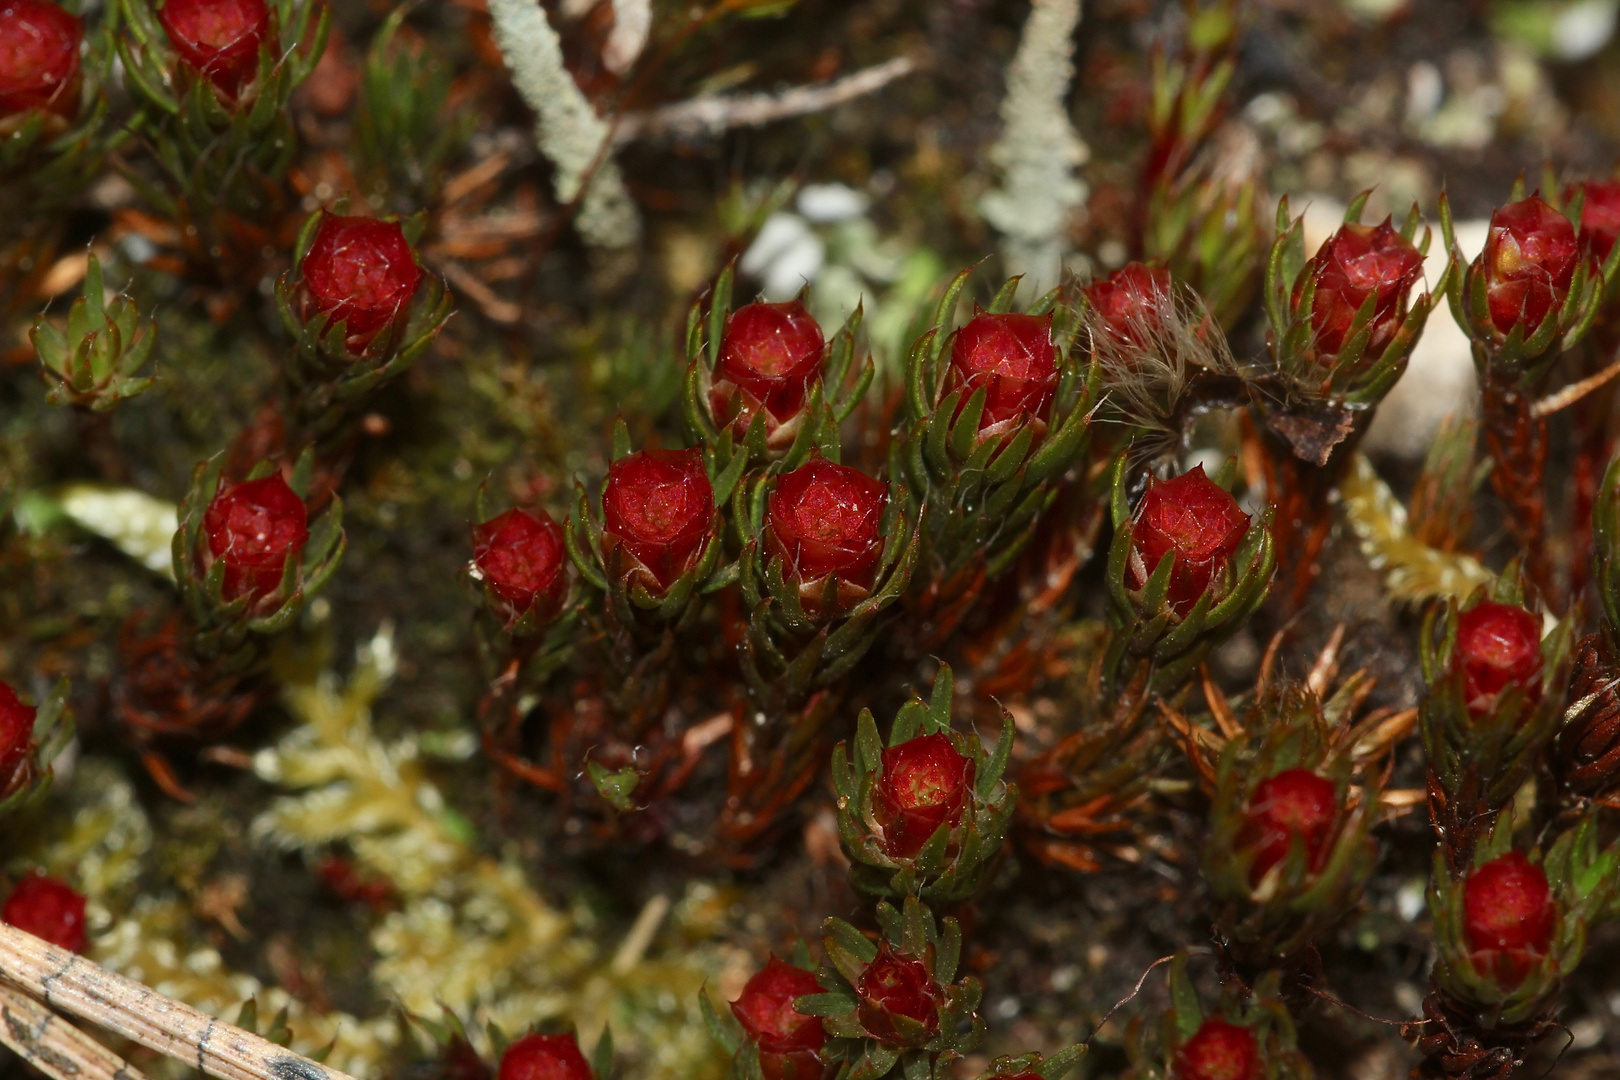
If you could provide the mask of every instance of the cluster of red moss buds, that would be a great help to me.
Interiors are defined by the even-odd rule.
[[[709,393],[710,407],[717,425],[730,426],[739,438],[745,435],[757,416],[763,420],[768,445],[781,445],[796,433],[796,423],[806,403],[811,382],[819,375],[826,350],[824,333],[799,299],[781,303],[755,302],[739,308],[728,317]]]
[[[1307,272],[1294,285],[1294,303],[1299,304],[1308,280],[1314,288],[1310,317],[1316,334],[1313,344],[1318,364],[1331,365],[1344,347],[1360,312],[1370,301],[1372,308],[1363,355],[1375,359],[1389,345],[1406,314],[1408,294],[1422,272],[1423,257],[1414,244],[1393,227],[1391,218],[1374,227],[1350,223],[1343,225],[1307,263]]]
[[[83,35],[81,20],[48,0],[3,0],[0,4],[0,119],[41,110],[71,118],[79,107],[80,51]]]
[[[612,462],[602,494],[603,552],[612,575],[622,580],[633,579],[651,593],[660,594],[695,567],[714,534],[715,500],[700,448],[681,450],[642,450]]]
[[[580,1049],[576,1035],[570,1032],[555,1034],[533,1033],[518,1039],[507,1046],[500,1059],[495,1080],[595,1080],[596,1074]]]
[[[738,998],[731,1003],[731,1010],[757,1052],[760,1071],[765,1080],[817,1080],[831,1070],[819,1055],[828,1038],[819,1018],[798,1013],[794,1006],[796,999],[822,993],[822,988],[814,974],[772,956],[766,966],[749,979]]]
[[[325,316],[329,325],[341,323],[345,325],[347,347],[359,353],[385,330],[401,322],[425,277],[400,223],[372,218],[322,213],[312,242],[301,263],[306,322],[317,312]]]
[[[75,952],[83,951],[86,940],[85,915],[86,899],[65,882],[36,871],[21,878],[0,907],[0,921],[25,931],[60,948]]]
[[[167,0],[156,12],[171,45],[182,61],[203,75],[226,97],[235,99],[256,73],[260,50],[270,30],[270,12],[264,0]]]
[[[223,486],[208,505],[203,522],[210,556],[224,565],[221,595],[227,603],[246,598],[252,606],[277,590],[303,550],[309,537],[307,507],[278,472],[261,479]]]
[[[1224,592],[1224,578],[1251,522],[1228,491],[1208,479],[1201,464],[1178,477],[1162,481],[1152,477],[1138,508],[1132,531],[1133,543],[1130,566],[1132,586],[1140,589],[1168,555],[1174,558],[1166,599],[1177,615],[1186,615],[1213,584]]]
[[[972,396],[982,389],[986,395],[978,426],[980,438],[1004,435],[1029,424],[1037,435],[1045,432],[1048,412],[1058,384],[1058,351],[1052,339],[1052,315],[976,312],[974,317],[956,332],[952,340],[945,392],[961,391],[958,413],[966,408]]]
[[[1550,950],[1557,915],[1545,871],[1518,851],[1509,852],[1471,871],[1463,886],[1463,927],[1473,966],[1505,989],[1517,986]]]

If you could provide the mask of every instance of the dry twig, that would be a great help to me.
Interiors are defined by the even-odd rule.
[[[708,94],[642,113],[627,114],[619,119],[613,135],[615,146],[638,140],[670,139],[689,140],[715,136],[736,128],[759,126],[774,121],[819,112],[872,93],[917,69],[912,58],[902,56],[821,85],[794,87],[778,93]]]
[[[28,1063],[53,1080],[146,1080],[141,1073],[40,1003],[15,989],[0,986],[0,1040]]]
[[[347,1074],[325,1067],[253,1034],[165,996],[140,983],[110,971],[81,956],[56,947],[14,927],[0,923],[0,980],[56,1009],[71,1014],[223,1080],[352,1080]],[[68,1028],[40,1015],[34,1029],[44,1034]],[[121,1074],[115,1069],[107,1074],[120,1080],[137,1080],[128,1068]],[[104,1050],[92,1063],[103,1064],[112,1056]],[[64,1039],[83,1053],[89,1054],[81,1041]],[[98,1073],[75,1073],[75,1080]]]

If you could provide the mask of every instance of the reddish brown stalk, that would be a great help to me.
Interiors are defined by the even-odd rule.
[[[1259,460],[1267,497],[1276,510],[1272,528],[1277,556],[1277,581],[1281,587],[1272,595],[1284,602],[1284,614],[1297,611],[1305,601],[1320,569],[1318,559],[1331,531],[1333,515],[1330,499],[1342,466],[1350,460],[1350,454],[1335,455],[1339,462],[1321,467],[1301,460],[1279,439],[1262,433],[1247,414],[1242,423],[1245,446],[1245,458]]]
[[[1524,552],[1526,574],[1544,593],[1549,592],[1551,571],[1544,542],[1545,504],[1544,478],[1548,439],[1548,421],[1534,417],[1532,399],[1487,373],[1483,389],[1484,426],[1488,449],[1495,464],[1490,476],[1493,488],[1506,507],[1506,523],[1520,549]]]
[[[735,704],[730,732],[731,754],[727,795],[715,832],[732,860],[744,865],[754,860],[762,840],[774,834],[783,824],[783,818],[821,771],[835,734],[831,721],[842,701],[837,693],[821,690],[789,715],[772,717],[763,725],[752,722],[745,702]]]

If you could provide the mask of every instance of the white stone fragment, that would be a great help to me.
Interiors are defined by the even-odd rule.
[[[173,580],[171,546],[178,526],[176,506],[137,490],[76,483],[63,489],[56,498],[61,511],[79,526],[107,540],[151,571]]]

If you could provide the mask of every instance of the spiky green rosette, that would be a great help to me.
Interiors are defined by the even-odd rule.
[[[604,524],[599,502],[594,506],[583,484],[576,483],[575,511],[563,523],[564,535],[571,560],[585,582],[602,594],[609,614],[617,626],[634,636],[647,640],[661,639],[665,630],[686,626],[698,615],[702,598],[737,580],[737,564],[724,562],[720,533],[723,523],[719,508],[739,479],[744,462],[734,458],[731,469],[719,475],[709,472],[714,500],[713,521],[696,560],[669,583],[661,585],[637,567],[622,546],[611,548],[604,544]],[[620,419],[613,430],[612,461],[631,455],[628,426]]]
[[[200,231],[193,256],[217,264],[231,247],[241,247],[253,238],[242,234],[242,222],[262,230],[273,226],[268,217],[286,201],[280,185],[298,150],[289,108],[293,93],[308,77],[324,52],[331,14],[321,0],[269,0],[271,26],[260,45],[255,74],[234,100],[221,93],[208,78],[180,60],[149,0],[118,0],[122,26],[117,47],[128,85],[143,107],[143,128],[166,178],[162,189],[130,174],[145,199],[168,218],[190,223]]]
[[[55,685],[48,696],[36,709],[28,751],[11,775],[0,779],[0,819],[31,805],[44,796],[51,786],[54,774],[52,763],[72,740],[75,733],[74,712],[68,703],[69,683],[65,677]]]
[[[1620,888],[1620,846],[1600,846],[1598,821],[1591,815],[1558,836],[1543,859],[1538,852],[1530,852],[1530,863],[1538,862],[1550,888],[1552,926],[1546,947],[1526,946],[1507,964],[1470,942],[1465,905],[1466,876],[1452,876],[1441,853],[1436,852],[1428,901],[1434,916],[1435,964],[1433,986],[1453,1003],[1471,1009],[1479,1028],[1514,1027],[1545,1013],[1555,999],[1563,978],[1580,963],[1590,925],[1613,916],[1611,909]],[[1514,816],[1505,812],[1475,848],[1471,868],[1474,872],[1513,851]]]
[[[1508,684],[1483,708],[1470,708],[1467,673],[1458,648],[1459,623],[1464,614],[1487,602],[1522,606],[1525,588],[1515,566],[1510,565],[1489,590],[1482,587],[1461,604],[1449,599],[1432,607],[1426,615],[1419,641],[1421,667],[1428,690],[1419,708],[1419,726],[1428,768],[1428,795],[1431,818],[1447,839],[1444,848],[1457,865],[1465,865],[1470,856],[1471,838],[1489,823],[1536,771],[1542,752],[1559,727],[1563,715],[1562,695],[1555,690],[1566,685],[1573,641],[1573,630],[1566,619],[1540,639],[1540,685],[1549,692],[1533,694],[1522,685]]]
[[[1242,735],[1229,741],[1219,758],[1201,866],[1213,901],[1216,936],[1229,956],[1241,964],[1264,970],[1278,965],[1297,966],[1316,938],[1332,928],[1357,901],[1376,863],[1377,849],[1369,834],[1378,807],[1379,783],[1375,776],[1358,776],[1354,754],[1364,732],[1351,726],[1359,687],[1352,679],[1326,702],[1305,684],[1291,682],[1267,688],[1245,713]]]
[[[1494,381],[1506,381],[1518,394],[1534,392],[1559,357],[1582,340],[1602,309],[1606,282],[1613,281],[1620,270],[1620,244],[1615,247],[1601,266],[1592,258],[1578,258],[1564,299],[1534,327],[1527,329],[1521,318],[1505,334],[1493,320],[1488,290],[1492,268],[1487,265],[1488,249],[1451,280],[1447,294],[1455,320],[1470,338],[1477,367]],[[1442,192],[1439,207],[1443,236],[1454,261],[1460,265],[1465,261],[1457,244],[1448,197]],[[1563,212],[1579,228],[1582,197],[1578,195]],[[1514,184],[1510,200],[1516,203],[1526,198],[1522,176]]]
[[[884,546],[871,587],[857,586],[831,572],[812,584],[802,584],[779,551],[771,551],[766,542],[767,499],[779,478],[802,465],[812,448],[793,452],[735,487],[732,517],[745,540],[737,564],[737,580],[749,614],[745,647],[740,658],[752,695],[768,707],[781,708],[843,679],[862,659],[888,620],[886,613],[908,587],[919,549],[913,506],[903,485],[891,483],[878,528]]]
[[[534,687],[565,665],[575,646],[586,596],[576,580],[569,580],[554,603],[535,601],[518,610],[497,591],[497,584],[478,570],[475,562],[469,562],[464,572],[469,586],[475,589],[481,602],[473,630],[486,677],[495,679],[505,664],[516,658],[522,666],[517,686]],[[475,521],[481,525],[496,517],[487,504],[487,485],[480,485],[474,497]],[[562,574],[570,563],[565,554]]]
[[[709,294],[695,302],[689,312],[685,337],[686,372],[682,392],[683,417],[690,436],[703,444],[713,472],[729,471],[739,457],[744,468],[786,458],[801,463],[815,446],[836,461],[840,426],[860,404],[875,375],[875,363],[867,356],[851,384],[850,377],[856,357],[856,338],[863,316],[859,304],[826,345],[815,375],[810,379],[802,401],[786,416],[772,417],[763,403],[754,402],[746,427],[715,414],[716,383],[725,379],[719,368],[734,292],[735,267],[729,264],[720,274]]]
[[[1401,375],[1432,311],[1437,307],[1460,267],[1454,256],[1434,289],[1425,291],[1407,309],[1403,298],[1386,326],[1379,310],[1379,289],[1371,288],[1346,327],[1334,328],[1342,343],[1330,353],[1323,352],[1320,327],[1313,321],[1320,275],[1304,250],[1304,217],[1291,218],[1286,196],[1278,205],[1277,232],[1266,266],[1264,294],[1271,362],[1286,391],[1318,406],[1363,411],[1380,401]],[[1370,190],[1353,199],[1344,217],[1344,225],[1363,229],[1360,221]],[[1422,218],[1414,204],[1397,233],[1412,245]],[[1416,256],[1427,254],[1432,232],[1427,227],[1414,245]],[[1381,349],[1371,348],[1375,334],[1385,340]]]
[[[1122,454],[1115,462],[1110,507],[1115,534],[1110,546],[1107,569],[1112,634],[1105,663],[1105,689],[1112,693],[1119,679],[1126,678],[1134,660],[1152,663],[1151,688],[1165,694],[1184,684],[1211,648],[1242,627],[1266,600],[1275,567],[1271,527],[1273,508],[1251,519],[1230,559],[1214,573],[1209,584],[1189,610],[1180,612],[1169,596],[1177,555],[1170,551],[1159,560],[1139,586],[1132,586],[1131,571],[1137,525],[1128,502],[1127,456]]]
[[[915,341],[908,354],[905,381],[906,428],[892,443],[890,475],[907,477],[914,497],[924,506],[922,521],[924,567],[935,581],[949,581],[976,563],[990,579],[1007,569],[1031,537],[1041,515],[1057,497],[1058,482],[1084,452],[1102,379],[1097,365],[1083,363],[1074,345],[1081,325],[1078,312],[1058,288],[1033,303],[1023,314],[1052,318],[1051,343],[1058,351],[1056,387],[1046,416],[1031,417],[1003,430],[981,431],[988,397],[986,386],[954,385],[946,373],[958,301],[974,267],[959,272],[947,287],[934,315],[933,325]],[[1012,312],[1018,282],[1016,277],[1002,286],[984,312],[992,316]]]
[[[1175,279],[1193,289],[1204,301],[1223,330],[1230,331],[1248,310],[1259,282],[1259,273],[1267,236],[1266,224],[1257,209],[1260,196],[1258,181],[1249,179],[1237,184],[1196,174],[1188,181],[1158,186],[1150,192],[1143,239],[1143,259],[1167,266]]]
[[[307,437],[321,439],[337,431],[370,394],[411,368],[448,322],[454,308],[453,299],[440,276],[422,267],[416,253],[417,242],[427,222],[424,213],[403,220],[392,216],[380,220],[400,224],[422,276],[403,318],[395,318],[359,349],[352,348],[346,322],[301,302],[298,281],[326,211],[316,211],[303,223],[294,250],[293,265],[276,283],[276,302],[284,326],[295,341],[282,367],[294,400],[294,419],[306,429]]]
[[[224,595],[226,561],[204,557],[209,550],[203,519],[222,483],[223,453],[197,465],[189,488],[178,509],[179,527],[174,537],[172,555],[177,587],[193,628],[192,650],[199,660],[215,662],[211,670],[217,676],[241,675],[254,667],[262,653],[254,639],[285,630],[335,572],[346,549],[341,500],[334,496],[326,509],[310,524],[308,538],[300,550],[287,555],[278,584],[262,597],[246,594],[228,600]],[[288,484],[301,499],[308,490],[314,457],[306,452],[297,463]],[[276,466],[264,461],[246,479],[255,480],[272,475]]]
[[[951,727],[953,679],[950,667],[941,665],[928,703],[916,698],[902,707],[892,726],[886,754],[871,710],[861,712],[853,745],[841,743],[833,750],[832,775],[838,798],[838,822],[842,848],[852,862],[851,883],[866,894],[899,898],[916,894],[933,903],[956,904],[970,900],[984,889],[1001,862],[1002,847],[1017,800],[1017,786],[1002,781],[1012,750],[1014,724],[1005,714],[995,750],[987,753],[976,734],[959,732]],[[960,800],[913,852],[906,836],[906,794],[893,790],[909,780],[891,775],[900,749],[920,737],[944,737],[967,770],[950,779],[962,782]],[[941,777],[924,774],[913,782],[933,793],[939,790]]]
[[[56,327],[42,315],[34,324],[29,336],[44,367],[42,374],[50,385],[46,399],[53,405],[77,405],[102,413],[152,387],[155,377],[136,374],[149,356],[155,339],[156,321],[143,321],[132,299],[122,294],[105,306],[100,261],[91,254],[82,295],[71,304],[65,329]]]
[[[876,944],[847,922],[831,917],[825,923],[824,949],[829,962],[819,976],[827,992],[798,999],[794,1008],[802,1014],[820,1016],[830,1039],[825,1056],[844,1062],[837,1073],[841,1080],[878,1080],[889,1075],[940,1080],[951,1075],[951,1065],[982,1042],[986,1025],[976,1011],[983,993],[979,981],[969,975],[957,980],[962,940],[958,921],[949,917],[938,920],[918,898],[908,895],[901,909],[882,901],[875,911],[883,934]]]
[[[432,205],[440,198],[449,162],[476,128],[478,116],[464,112],[451,115],[447,108],[453,80],[453,66],[431,52],[396,40],[411,9],[399,7],[385,20],[371,40],[362,71],[354,124],[354,150],[359,173],[372,180],[372,188],[388,191],[395,210]]]
[[[1130,1080],[1212,1080],[1238,1074],[1260,1080],[1310,1080],[1314,1073],[1306,1057],[1298,1050],[1296,1031],[1289,1011],[1279,997],[1279,975],[1275,971],[1263,976],[1247,993],[1234,983],[1227,986],[1217,1009],[1205,1009],[1187,972],[1188,955],[1183,951],[1171,962],[1167,976],[1170,1005],[1155,1018],[1140,1015],[1132,1020],[1126,1031],[1126,1049],[1131,1063]],[[1244,1064],[1252,1064],[1251,1072],[1238,1072]]]

